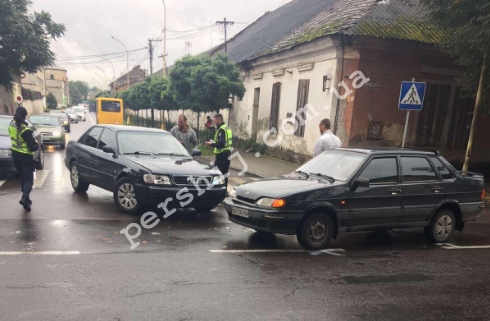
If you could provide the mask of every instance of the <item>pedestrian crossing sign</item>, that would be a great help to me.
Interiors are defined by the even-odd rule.
[[[406,81],[402,82],[400,95],[399,102],[399,110],[406,110],[421,111],[423,106],[425,95],[426,87],[426,83],[418,82],[411,82]]]

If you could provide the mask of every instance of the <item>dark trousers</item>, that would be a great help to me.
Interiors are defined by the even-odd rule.
[[[226,151],[219,154],[216,154],[215,165],[220,170],[223,175],[227,174],[229,171],[230,164],[230,160],[228,159],[230,156],[230,151]],[[225,184],[227,187],[228,183],[228,178],[226,178],[225,180]]]
[[[32,190],[34,182],[34,175],[35,165],[34,161],[30,155],[26,155],[27,157],[23,156],[25,155],[19,156],[13,154],[14,165],[20,177],[21,183],[21,190],[23,194],[22,198],[30,199],[30,194]]]

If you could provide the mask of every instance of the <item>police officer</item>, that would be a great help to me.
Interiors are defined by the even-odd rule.
[[[18,107],[14,115],[14,120],[10,123],[9,130],[9,134],[12,145],[12,155],[14,163],[21,180],[21,190],[23,194],[19,203],[23,206],[25,210],[30,211],[32,203],[30,199],[30,193],[32,190],[34,182],[34,178],[35,162],[33,158],[34,152],[38,150],[39,146],[33,136],[33,132],[25,121],[27,114],[27,110],[23,107]]]
[[[215,160],[215,164],[223,175],[227,174],[229,170],[230,162],[229,158],[231,153],[232,141],[232,130],[224,123],[222,114],[217,113],[213,119],[217,129],[215,135],[214,142],[209,141],[205,143],[208,146],[214,147]],[[225,180],[225,185],[228,185],[228,177]]]

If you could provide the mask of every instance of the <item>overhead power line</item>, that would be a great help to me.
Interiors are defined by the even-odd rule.
[[[125,50],[124,52],[120,52],[105,54],[101,54],[87,55],[81,56],[61,57],[55,60],[57,61],[66,61],[70,60],[87,59],[94,58],[111,56],[113,55],[126,54]],[[147,48],[145,47],[140,48],[131,50],[128,50],[129,53],[137,52],[142,50],[146,50]]]

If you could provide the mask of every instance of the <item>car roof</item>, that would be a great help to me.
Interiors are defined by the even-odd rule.
[[[109,128],[115,131],[116,132],[120,131],[149,132],[157,132],[170,133],[167,131],[155,128],[151,128],[135,126],[118,125],[106,124],[98,124],[97,127],[100,127]]]
[[[0,114],[0,117],[5,118],[13,118],[13,115],[5,114]]]
[[[53,114],[49,113],[36,113],[38,114],[33,114],[29,115],[29,117],[34,116],[45,116],[54,117],[58,117],[57,114],[51,113]]]
[[[379,155],[388,154],[413,154],[422,155],[438,156],[441,154],[436,150],[431,150],[415,149],[407,148],[385,147],[364,147],[362,148],[340,148],[343,150],[361,153],[368,154],[375,154]]]

